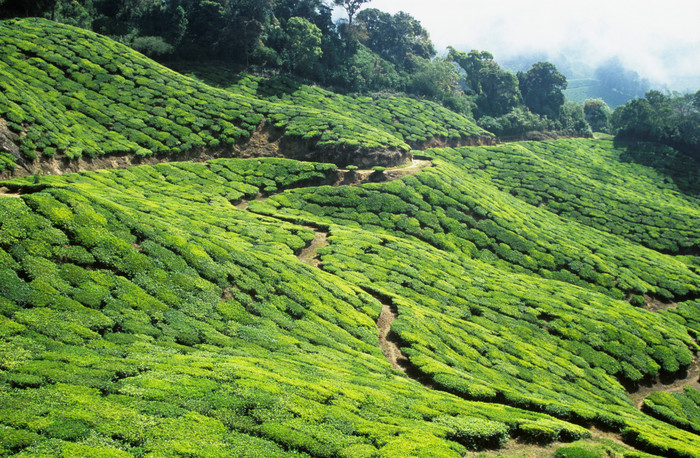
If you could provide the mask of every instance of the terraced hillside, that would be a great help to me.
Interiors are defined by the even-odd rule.
[[[177,74],[112,41],[82,30],[41,20],[0,22],[0,173],[9,179],[0,182],[0,456],[236,456],[453,457],[473,452],[571,456],[700,456],[699,416],[700,284],[700,174],[695,164],[677,162],[674,151],[655,145],[581,139],[459,147],[467,142],[488,143],[493,137],[438,105],[397,97],[360,98],[343,96],[281,78],[266,80],[246,75],[220,89]],[[279,156],[333,160],[327,164],[275,157],[233,158],[223,156]],[[405,164],[412,148],[430,147],[417,162]],[[361,170],[348,166],[378,163],[397,166]]]
[[[189,454],[193,456],[450,456],[517,443],[543,444],[576,441],[573,448],[631,456],[638,452],[598,436],[601,428],[636,449],[667,456],[698,456],[700,439],[695,428],[695,391],[669,399],[658,384],[638,411],[628,394],[639,386],[682,378],[695,367],[700,331],[700,278],[696,253],[673,256],[637,244],[656,229],[653,215],[662,219],[672,205],[674,226],[664,229],[665,238],[687,249],[697,245],[698,196],[682,193],[672,181],[663,182],[655,170],[619,161],[626,151],[597,140],[564,140],[547,143],[519,143],[490,148],[432,149],[432,166],[397,180],[351,186],[329,186],[350,171],[339,171],[336,166],[281,159],[218,159],[203,163],[184,162],[8,181],[0,205],[0,433],[3,455],[130,456]],[[636,222],[636,231],[617,235],[622,216],[610,212],[609,226],[585,218],[587,211],[614,197],[612,187],[590,195],[572,190],[606,172],[620,180],[617,212]],[[538,181],[549,185],[545,190],[506,185],[505,172],[532,173],[532,161],[538,161]],[[666,310],[651,310],[644,300],[671,302]],[[560,192],[580,197],[559,202],[566,209],[551,207]],[[582,154],[575,173],[563,173],[564,165]],[[533,193],[552,195],[543,206]]]
[[[37,169],[52,173],[89,168],[128,165],[134,162],[153,162],[154,158],[179,159],[218,157],[282,156],[326,161],[344,165],[397,165],[407,160],[411,145],[441,139],[469,143],[490,142],[493,137],[465,118],[436,105],[398,97],[377,100],[345,98],[318,106],[310,95],[327,93],[308,86],[301,89],[309,103],[293,104],[261,97],[253,92],[234,93],[214,88],[169,70],[125,46],[90,32],[40,19],[26,19],[0,22],[0,172],[5,176],[34,173]],[[424,123],[415,122],[409,114],[424,111]]]

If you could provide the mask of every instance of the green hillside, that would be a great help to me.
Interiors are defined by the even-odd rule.
[[[276,136],[282,154],[346,164],[371,165],[395,165],[405,161],[410,146],[435,139],[472,143],[492,137],[467,119],[432,103],[420,103],[408,98],[395,97],[384,99],[338,97],[320,105],[315,101],[329,93],[310,87],[300,87],[294,104],[268,97],[271,90],[285,91],[284,87],[268,87],[265,99],[252,90],[235,93],[214,88],[171,71],[125,46],[91,32],[45,20],[27,19],[0,22],[0,120],[0,131],[16,145],[14,154],[4,153],[0,157],[0,171],[25,165],[38,158],[45,162],[60,161],[54,168],[65,169],[61,159],[91,161],[114,156],[133,158],[164,157],[172,159],[194,157],[206,150],[209,156],[271,155],[257,142],[250,142],[251,135],[261,126],[268,126],[264,141]],[[42,164],[28,166],[32,172]],[[423,117],[409,116],[421,112]]]
[[[83,30],[43,20],[0,21],[0,323],[0,456],[40,457],[246,457],[460,457],[479,453],[524,456],[700,457],[700,227],[700,171],[667,146],[583,138],[493,144],[493,136],[437,104],[403,97],[340,95],[286,78],[220,74],[202,68],[195,79],[176,73],[111,40]],[[408,161],[414,147],[420,160]]]
[[[663,455],[696,456],[699,436],[668,419],[636,410],[624,391],[638,382],[681,372],[694,362],[700,330],[699,276],[688,255],[687,263],[633,243],[636,234],[615,235],[616,218],[607,233],[575,211],[611,198],[604,192],[584,196],[558,215],[499,184],[508,163],[526,165],[536,157],[550,194],[607,174],[636,184],[619,191],[631,204],[619,210],[634,218],[640,208],[662,215],[673,204],[678,232],[671,240],[681,244],[697,235],[689,222],[697,220],[697,199],[670,185],[656,185],[652,169],[622,163],[609,141],[564,140],[550,143],[521,143],[494,148],[433,149],[433,166],[399,180],[353,187],[320,185],[338,175],[335,166],[276,159],[217,159],[204,164],[178,163],[19,180],[3,183],[20,197],[1,197],[0,233],[2,329],[1,418],[3,453],[92,455],[97,453],[227,455],[455,456],[474,449],[497,447],[510,438],[537,443],[586,439],[591,425],[619,433],[628,444]],[[397,315],[390,332],[407,359],[407,375],[391,367],[379,347],[376,323],[383,306]],[[685,301],[666,311],[649,311],[619,299],[634,294]],[[298,257],[319,233],[326,235],[329,245],[318,250],[320,268],[301,263]],[[565,175],[562,162],[586,151],[576,174]],[[641,235],[653,231],[653,222],[639,221]],[[264,192],[271,197],[235,206]],[[481,169],[473,164],[488,157],[490,163]]]

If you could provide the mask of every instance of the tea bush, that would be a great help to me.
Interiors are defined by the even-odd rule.
[[[374,99],[346,97],[305,85],[289,97],[282,95],[287,89],[277,80],[266,81],[245,74],[238,85],[227,90],[215,88],[167,69],[124,45],[93,33],[55,22],[34,18],[0,22],[0,116],[17,136],[16,143],[25,160],[66,156],[69,160],[88,159],[113,154],[138,156],[169,155],[175,157],[184,152],[205,149],[215,152],[225,150],[230,154],[261,125],[275,126],[283,136],[299,141],[308,149],[316,148],[332,152],[355,151],[409,150],[410,146],[438,138],[468,140],[490,135],[465,118],[433,103],[398,97]],[[0,157],[0,171],[15,169],[18,158],[4,152]]]
[[[376,326],[381,304],[365,286],[299,263],[295,253],[313,240],[315,231],[297,224],[236,209],[239,199],[256,197],[267,188],[277,191],[324,182],[335,173],[335,166],[278,159],[251,160],[221,159],[204,164],[178,163],[48,177],[18,179],[2,184],[25,193],[20,199],[0,199],[0,317],[0,424],[7,453],[138,456],[153,453],[185,453],[203,456],[240,454],[281,456],[427,453],[437,456],[458,456],[467,450],[464,444],[490,445],[517,431],[521,421],[553,421],[565,430],[576,431],[576,426],[548,415],[499,404],[474,403],[440,391],[431,391],[391,369],[378,347]],[[459,418],[459,425],[446,425],[436,418]],[[336,236],[337,230],[319,223],[320,227]]]

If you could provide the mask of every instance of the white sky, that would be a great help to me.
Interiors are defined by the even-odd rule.
[[[580,59],[593,65],[612,57],[618,56],[625,66],[636,71],[642,76],[660,83],[669,83],[680,78],[700,82],[700,0],[481,0],[477,1],[441,0],[372,0],[362,8],[375,8],[392,14],[403,10],[420,21],[429,33],[439,52],[449,45],[464,51],[474,49],[491,51],[497,61],[523,54],[544,53],[554,56],[562,53],[573,60]]]

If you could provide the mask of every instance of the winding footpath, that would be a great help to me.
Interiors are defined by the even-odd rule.
[[[415,370],[409,360],[402,352],[396,340],[391,333],[391,325],[398,315],[397,311],[389,304],[377,298],[382,305],[382,310],[376,324],[378,328],[379,347],[393,369],[401,371],[411,378],[431,388],[433,387],[414,374]],[[355,186],[374,181],[393,181],[418,172],[426,167],[432,166],[432,161],[423,159],[413,159],[410,164],[398,167],[385,169],[382,173],[378,173],[373,170],[358,170],[338,169],[338,179],[332,186],[350,185]],[[322,263],[318,250],[329,245],[329,232],[321,230],[317,227],[305,225],[304,228],[314,231],[314,239],[296,255],[299,261],[314,268],[321,268]],[[238,210],[249,211],[250,199],[241,199],[234,205]],[[262,202],[266,201],[270,197],[259,194],[251,200]]]
[[[315,232],[314,238],[309,245],[302,249],[298,256],[297,256],[300,261],[315,268],[320,268],[321,262],[320,257],[318,254],[318,249],[329,245],[328,238],[328,232],[323,232],[310,226],[303,226],[304,228],[312,230]]]
[[[382,304],[382,310],[376,322],[378,333],[378,345],[391,367],[429,389],[435,389],[430,380],[415,367],[400,349],[398,336],[392,333],[391,326],[398,316],[398,311],[388,298],[379,297],[370,291],[366,291]],[[432,165],[431,161],[414,159],[410,165],[386,169],[378,176],[374,170],[352,170],[338,169],[338,179],[332,186],[350,185],[355,187],[368,182],[393,181],[418,172],[424,168]],[[554,454],[559,447],[568,444],[556,441],[546,445],[535,444],[515,438],[508,440],[499,450],[483,450],[477,454],[468,452],[467,456],[500,456],[504,453],[525,457],[537,457]],[[679,392],[688,384],[700,389],[700,362],[696,359],[688,370],[687,377],[667,384],[658,382],[651,386],[643,387],[632,393],[627,393],[637,409],[642,409],[644,398],[653,391]],[[314,226],[304,225],[305,229],[314,231],[314,237],[308,245],[300,250],[297,256],[300,262],[318,269],[322,269],[322,261],[318,251],[322,248],[328,246],[330,233]],[[619,433],[602,431],[594,427],[590,427],[592,438],[585,441],[608,441],[628,448]],[[248,212],[250,200],[241,199],[234,207]],[[251,200],[264,202],[269,197],[259,194]],[[652,304],[658,308],[660,304]]]
[[[409,362],[408,358],[403,354],[395,341],[390,338],[391,325],[397,317],[397,313],[393,311],[390,305],[383,303],[381,312],[377,322],[377,326],[379,331],[379,346],[392,368],[407,373],[406,367]]]

